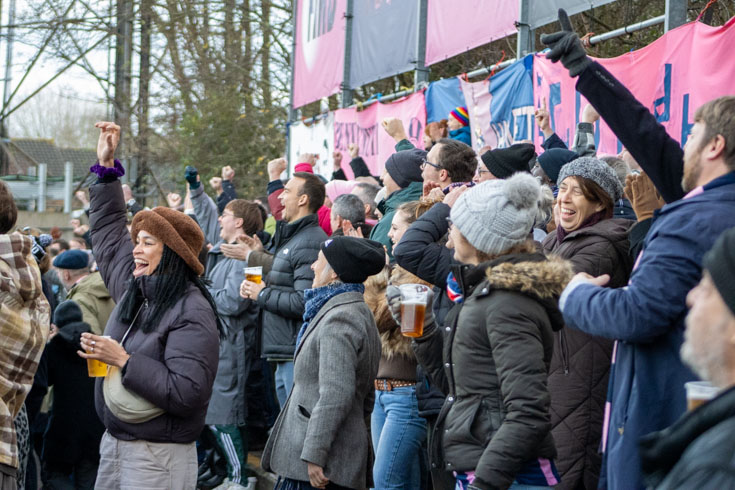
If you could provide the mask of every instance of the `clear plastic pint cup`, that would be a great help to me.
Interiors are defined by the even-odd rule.
[[[262,269],[261,265],[256,267],[248,267],[244,268],[245,279],[251,282],[260,284],[262,281]]]
[[[108,365],[101,361],[94,359],[87,359],[88,375],[90,377],[106,377]],[[108,336],[103,336],[106,338],[111,338]]]
[[[421,337],[423,333],[424,318],[428,297],[429,288],[427,286],[418,284],[405,284],[399,286],[401,297],[401,335],[408,337]]]
[[[687,407],[688,411],[692,411],[704,404],[708,401],[716,397],[720,390],[719,388],[706,381],[699,381],[695,382],[689,382],[685,383],[685,387],[687,399]]]

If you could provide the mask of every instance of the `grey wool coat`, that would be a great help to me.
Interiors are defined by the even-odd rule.
[[[340,294],[328,300],[310,323],[295,354],[294,383],[291,393],[277,420],[262,456],[262,468],[284,477],[309,482],[307,462],[321,466],[330,482],[354,489],[366,488],[368,474],[371,470],[370,457],[370,440],[365,420],[372,410],[374,399],[374,380],[377,373],[381,350],[380,340],[373,316],[360,293],[350,292]]]

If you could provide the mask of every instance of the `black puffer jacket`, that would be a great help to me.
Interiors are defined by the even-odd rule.
[[[445,247],[440,241],[448,232],[449,225],[447,221],[451,208],[443,203],[437,203],[410,226],[394,249],[393,252],[396,263],[411,273],[435,286],[434,293],[436,299],[433,308],[438,324],[442,325],[447,314],[453,305],[445,293],[447,277],[453,264],[458,264],[453,258],[453,252]]]
[[[555,455],[549,410],[550,398],[547,387],[547,374],[554,347],[553,331],[562,328],[563,321],[555,301],[571,275],[571,266],[560,260],[548,261],[541,253],[508,255],[478,266],[454,266],[453,272],[464,295],[464,302],[455,306],[448,315],[443,331],[431,325],[422,337],[414,341],[414,350],[420,363],[427,369],[432,380],[447,396],[436,425],[431,449],[432,462],[441,462],[446,471],[475,471],[477,485],[483,488],[508,488],[523,467],[538,458],[553,459]]]
[[[641,466],[645,482],[650,487],[658,490],[681,489],[714,490],[732,488],[735,481],[735,437],[735,388],[730,388],[716,398],[693,411],[688,413],[667,429],[650,434],[642,438],[640,444]]]
[[[551,394],[551,412],[554,438],[558,454],[556,464],[561,477],[560,489],[597,488],[602,460],[599,450],[613,344],[611,340],[590,335],[572,328],[566,328],[555,333],[555,349],[549,377],[549,390]],[[544,240],[543,245],[546,252],[570,261],[576,272],[585,272],[594,276],[609,274],[611,278],[609,286],[615,288],[626,285],[632,268],[629,250],[628,232],[635,222],[625,219],[606,219],[595,224],[569,233],[560,244],[557,240],[557,229],[550,233]]]
[[[320,244],[328,238],[321,228],[316,214],[312,214],[291,223],[279,221],[274,235],[268,248],[273,255],[273,262],[265,281],[267,286],[258,296],[257,301],[262,310],[262,355],[272,360],[293,360],[296,337],[303,322],[304,304],[304,290],[311,288],[314,276],[310,266],[316,261],[320,248]]]
[[[453,305],[446,294],[446,281],[451,265],[458,263],[453,259],[452,252],[440,242],[448,231],[447,219],[451,208],[444,203],[437,203],[409,227],[393,251],[396,262],[405,269],[425,281],[433,285],[434,300],[433,309],[437,325],[442,326],[448,313]],[[434,417],[438,415],[444,402],[444,395],[430,383],[423,368],[419,366],[417,370],[417,382],[416,393],[419,405],[419,412],[422,417]]]

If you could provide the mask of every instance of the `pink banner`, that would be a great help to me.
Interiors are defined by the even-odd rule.
[[[519,0],[428,0],[426,48],[425,64],[428,66],[516,32],[515,21],[518,20]]]
[[[295,54],[293,79],[293,107],[299,107],[339,92],[343,76],[345,41],[345,22],[346,0],[298,0],[295,40]]]
[[[402,120],[405,129],[410,141],[418,148],[423,148],[422,136],[426,122],[426,115],[423,92],[418,92],[392,103],[376,103],[359,112],[356,108],[340,109],[335,112],[334,123],[334,148],[342,152],[344,156],[342,167],[348,178],[353,178],[353,174],[349,164],[348,144],[353,143],[358,144],[360,156],[364,159],[373,175],[378,176],[382,174],[385,162],[390,155],[395,152],[395,141],[385,132],[380,123],[385,117],[396,117]]]
[[[712,27],[700,22],[692,22],[669,32],[651,44],[639,50],[615,58],[598,60],[634,94],[664,125],[671,136],[683,144],[689,132],[696,109],[704,103],[719,96],[735,94],[735,65],[732,52],[735,45],[735,17],[722,27]],[[576,80],[571,79],[561,63],[553,64],[542,55],[537,55],[534,61],[534,91],[535,107],[539,106],[542,97],[546,99],[551,116],[552,128],[568,144],[572,143],[576,125],[587,102],[575,90]],[[597,128],[598,150],[600,154],[617,154],[621,149],[619,142],[607,125],[602,121]],[[534,141],[540,146],[544,136],[537,129]]]

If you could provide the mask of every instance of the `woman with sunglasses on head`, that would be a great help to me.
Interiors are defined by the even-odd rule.
[[[83,333],[81,357],[102,361],[109,366],[106,377],[97,380],[95,391],[96,409],[106,429],[100,447],[100,464],[95,488],[106,489],[133,488],[195,488],[197,476],[196,438],[201,434],[218,364],[219,324],[215,304],[201,278],[203,267],[197,257],[204,240],[202,230],[187,215],[169,208],[160,207],[136,213],[129,236],[126,226],[126,207],[119,178],[124,174],[123,166],[113,158],[121,128],[112,122],[96,123],[101,132],[97,148],[98,162],[91,170],[100,178],[91,188],[90,227],[95,256],[105,283],[117,305],[108,322],[104,336]]]

